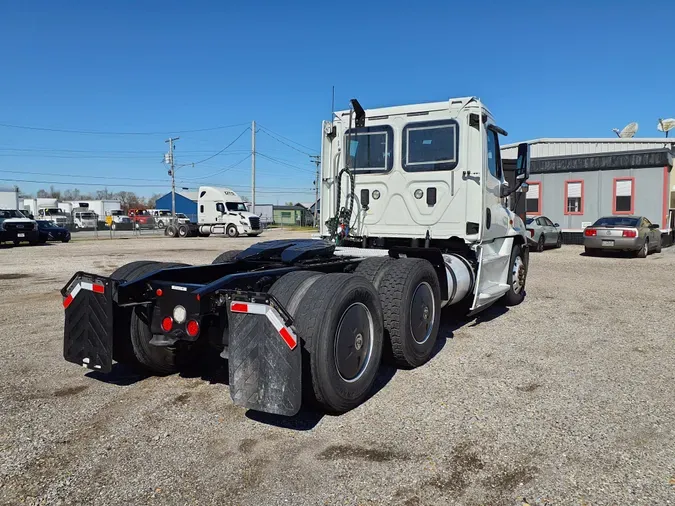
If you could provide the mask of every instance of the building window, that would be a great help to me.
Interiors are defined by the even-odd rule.
[[[583,180],[565,181],[565,206],[564,215],[582,215],[584,211],[583,207],[584,203],[584,184]]]
[[[626,177],[624,178],[614,178],[613,185],[613,214],[633,214],[634,210],[634,194],[635,180],[631,177]]]
[[[526,195],[526,213],[529,214],[538,215],[542,213],[542,199],[541,197],[542,191],[540,182],[530,182],[528,188]]]

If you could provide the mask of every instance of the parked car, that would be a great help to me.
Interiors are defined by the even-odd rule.
[[[537,217],[531,217],[526,219],[526,228],[529,234],[528,242],[536,251],[541,252],[548,246],[554,246],[559,249],[562,244],[562,232],[558,223],[554,223],[544,215]]]
[[[191,223],[190,219],[183,213],[176,213],[176,215],[177,219],[180,224],[186,224]]]
[[[60,227],[49,221],[37,220],[39,237],[38,242],[45,243],[48,241],[59,241],[66,243],[70,241],[71,237],[70,231],[64,227]]]
[[[0,243],[5,242],[12,242],[15,246],[22,242],[29,242],[32,246],[38,243],[38,229],[35,221],[26,217],[22,212],[12,209],[0,209]]]
[[[611,216],[600,218],[592,225],[584,230],[584,244],[586,254],[593,255],[603,250],[628,251],[634,252],[638,258],[646,258],[650,251],[660,252],[662,247],[660,225],[651,223],[645,216]]]

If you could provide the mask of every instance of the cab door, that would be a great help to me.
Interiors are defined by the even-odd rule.
[[[485,242],[504,237],[508,231],[504,219],[506,215],[501,196],[501,189],[503,182],[503,175],[499,144],[498,128],[488,125],[483,129],[484,147],[483,177],[485,182],[483,186],[483,218],[481,240]]]

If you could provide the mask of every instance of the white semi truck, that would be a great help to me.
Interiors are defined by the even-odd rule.
[[[198,192],[198,224],[185,223],[169,224],[165,230],[165,234],[180,237],[195,235],[206,237],[212,234],[223,234],[229,237],[237,237],[241,235],[256,236],[262,232],[259,217],[253,213],[249,212],[244,201],[237,193],[230,189],[207,186],[201,186]]]
[[[173,373],[193,361],[208,342],[229,360],[229,388],[233,403],[246,408],[290,416],[299,412],[303,399],[311,399],[329,413],[342,413],[366,401],[373,386],[386,346],[395,365],[410,368],[421,366],[433,356],[440,327],[441,307],[457,314],[480,311],[496,302],[514,306],[524,300],[529,257],[524,223],[501,202],[527,180],[529,173],[529,145],[519,145],[513,185],[505,184],[499,150],[499,136],[506,134],[479,98],[467,97],[432,103],[364,110],[357,101],[322,125],[321,167],[322,239],[289,239],[256,243],[243,251],[225,251],[209,265],[195,266],[147,261],[127,263],[109,276],[77,272],[62,290],[65,310],[65,359],[88,368],[109,373],[113,359],[159,374]]]

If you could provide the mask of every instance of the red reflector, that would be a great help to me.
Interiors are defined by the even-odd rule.
[[[92,284],[93,292],[98,293],[104,293],[105,289],[104,285],[102,285]]]
[[[156,295],[159,297],[161,297],[163,294],[163,290],[160,288],[159,287],[156,291]]]
[[[163,332],[167,332],[171,331],[173,324],[173,319],[170,317],[165,317],[162,321],[161,325]]]
[[[63,303],[63,307],[67,309],[72,302],[73,300],[74,299],[72,295],[69,294],[64,300]]]
[[[623,234],[623,237],[633,238],[637,236],[637,232],[634,230],[624,230],[622,236]]]
[[[199,294],[196,295],[196,300],[199,301],[201,300],[201,298]]]
[[[198,322],[194,320],[191,320],[187,323],[186,328],[187,334],[192,337],[196,336],[199,332],[199,326]]]
[[[231,310],[232,312],[236,312],[247,313],[248,311],[248,305],[244,303],[232,303],[231,306]]]
[[[590,237],[597,236],[597,229],[587,228],[584,230],[584,234],[586,237]]]
[[[533,229],[529,229],[530,235],[532,238],[534,235],[534,231]]]
[[[279,331],[279,333],[285,342],[289,347],[292,351],[295,348],[297,343],[293,336],[290,333],[285,327],[282,327]]]

